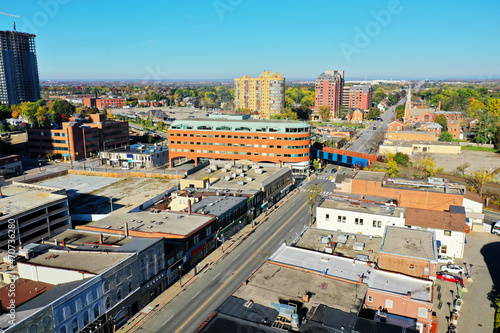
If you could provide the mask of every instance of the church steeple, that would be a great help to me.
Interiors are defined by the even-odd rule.
[[[409,119],[410,115],[411,103],[411,83],[408,87],[407,95],[406,99],[404,117],[404,122],[406,123]]]

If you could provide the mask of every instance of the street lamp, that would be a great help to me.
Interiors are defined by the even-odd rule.
[[[112,213],[113,211],[113,197],[112,196],[108,197],[110,198],[110,207]]]

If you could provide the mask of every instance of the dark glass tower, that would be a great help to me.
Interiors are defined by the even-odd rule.
[[[40,99],[40,88],[35,46],[35,39],[36,35],[32,34],[14,31],[0,31],[0,103],[11,105],[29,101],[33,102]]]

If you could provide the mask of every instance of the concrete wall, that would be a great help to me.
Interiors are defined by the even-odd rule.
[[[95,276],[95,274],[92,274],[81,272],[71,270],[61,269],[43,266],[38,266],[22,263],[18,263],[19,278],[23,278],[52,284],[58,284],[81,280],[91,277]]]
[[[393,226],[404,227],[404,216],[393,217],[389,216],[375,214],[371,214],[335,209],[321,207],[317,207],[316,213],[317,221],[317,227],[323,229],[368,235],[380,236],[384,236],[385,225]],[[338,222],[338,216],[346,216],[345,223],[341,222]],[[355,218],[363,219],[363,225],[359,224],[355,224]],[[373,227],[373,221],[377,221],[376,227]],[[381,226],[378,228],[378,221],[381,221]],[[327,220],[327,213],[329,217]]]

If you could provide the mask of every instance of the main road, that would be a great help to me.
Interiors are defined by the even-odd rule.
[[[240,244],[210,268],[199,276],[190,286],[176,297],[153,317],[142,325],[141,332],[193,332],[211,315],[224,300],[228,297],[284,242],[290,243],[309,223],[309,210],[304,193],[299,192],[280,208],[276,211]]]

